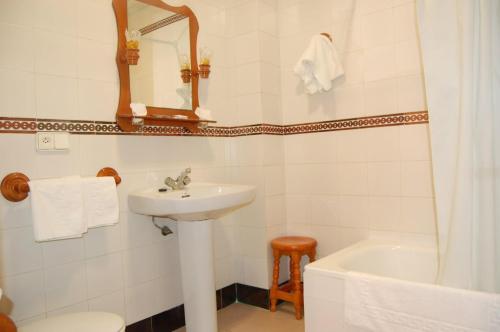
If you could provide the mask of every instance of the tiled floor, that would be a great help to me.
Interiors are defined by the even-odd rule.
[[[267,310],[252,306],[239,303],[236,303],[217,312],[218,316],[219,332],[253,332],[257,331],[264,332],[278,332],[282,331],[291,332],[304,332],[304,320],[296,320],[294,315],[293,306],[287,303],[279,304],[277,312],[273,313]],[[186,332],[185,327],[174,332]]]

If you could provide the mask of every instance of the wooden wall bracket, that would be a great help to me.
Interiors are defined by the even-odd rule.
[[[19,202],[27,198],[30,191],[28,181],[29,183],[29,179],[24,173],[14,172],[16,173],[11,173],[5,176],[2,181],[0,187],[2,195],[8,200],[12,202]],[[109,167],[107,167],[102,169],[97,173],[97,177],[111,176],[113,177],[117,186],[121,183],[121,178],[116,170]]]
[[[114,178],[116,185],[118,185],[120,184],[122,180],[117,171],[113,168],[109,167],[105,167],[100,170],[99,171],[96,176],[99,177],[105,177],[110,176]]]
[[[15,173],[11,173],[4,177],[1,183],[1,192],[6,199],[13,202],[18,202],[23,200],[28,197],[29,187],[28,182],[29,178],[22,173],[17,172]]]

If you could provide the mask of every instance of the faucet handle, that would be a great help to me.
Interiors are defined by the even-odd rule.
[[[184,185],[188,185],[191,181],[191,178],[189,176],[185,176],[183,180],[182,181]]]
[[[165,184],[173,189],[175,189],[176,185],[176,181],[170,177],[167,177],[164,182]]]
[[[184,172],[187,174],[191,173],[191,168],[189,167],[187,168],[186,168]]]

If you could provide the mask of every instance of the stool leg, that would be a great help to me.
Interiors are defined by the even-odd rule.
[[[277,292],[279,288],[279,283],[280,257],[281,255],[279,250],[275,249],[273,249],[274,262],[273,273],[273,281],[272,286],[270,292],[270,299],[271,305],[270,310],[275,313],[276,309],[277,297]]]
[[[300,265],[301,255],[298,253],[292,253],[291,257],[292,263],[292,280],[293,300],[295,309],[295,313],[296,319],[302,319],[302,301],[303,303],[302,297],[301,282]]]
[[[309,258],[310,263],[311,262],[314,262],[316,257],[316,251],[317,250],[313,249],[307,254]]]

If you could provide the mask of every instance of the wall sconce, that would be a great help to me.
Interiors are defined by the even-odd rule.
[[[183,54],[179,56],[179,61],[181,70],[181,76],[183,83],[187,84],[191,82],[192,72],[191,74],[190,62],[188,56],[184,54]]]
[[[190,83],[193,75],[198,76],[203,79],[209,78],[210,72],[210,64],[212,55],[212,51],[206,47],[200,48],[200,64],[198,70],[193,72],[191,69],[190,59],[187,55],[183,54],[179,56],[179,62],[180,66],[181,76],[183,83],[188,84]]]
[[[139,41],[141,37],[141,33],[140,32],[135,30],[130,32],[127,30],[125,31],[126,39],[126,45],[125,58],[126,62],[130,65],[137,65],[140,57],[139,52]]]
[[[202,47],[201,49],[200,47],[200,59],[199,72],[200,76],[202,79],[206,79],[209,77],[210,71],[210,64],[212,56],[212,51],[206,47]]]

